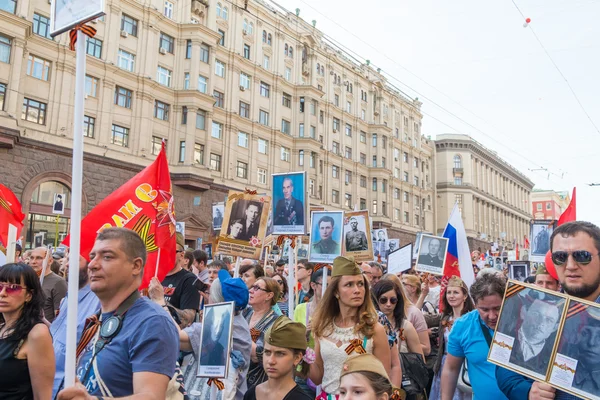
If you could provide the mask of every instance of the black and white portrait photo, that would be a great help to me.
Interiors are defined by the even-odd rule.
[[[379,257],[385,258],[385,254],[387,250],[387,246],[388,236],[387,229],[383,228],[384,229],[372,229],[372,235],[373,255],[376,260]]]
[[[356,262],[367,261],[371,261],[373,257],[373,252],[371,248],[371,238],[369,234],[369,220],[368,211],[364,210],[362,211],[346,212],[344,218],[344,238],[345,254],[354,256]]]
[[[64,213],[65,206],[66,200],[66,195],[63,193],[55,193],[54,195],[54,199],[52,213],[54,214],[63,215]]]
[[[212,205],[212,226],[214,231],[216,231],[221,230],[224,217],[224,210],[225,208],[224,203],[217,203]]]
[[[490,361],[537,379],[545,379],[550,363],[560,324],[567,300],[564,296],[557,293],[537,288],[521,286],[518,282],[511,281],[508,285],[501,313],[499,317],[496,333],[490,354]]]
[[[205,377],[225,378],[227,374],[231,349],[231,344],[233,321],[233,302],[226,302],[207,305],[204,306],[204,314],[201,337],[198,368],[198,376]]]
[[[229,238],[239,240],[248,241],[253,237],[258,236],[262,211],[263,211],[263,204],[254,201],[238,200],[233,204],[232,211],[227,229],[227,234]]]
[[[550,249],[550,238],[554,229],[553,226],[552,221],[535,221],[531,226],[530,237],[531,235],[531,247],[529,257],[529,261],[544,262],[546,254]]]
[[[342,249],[343,229],[344,231],[343,221],[344,215],[343,211],[313,211],[311,214],[311,227],[309,261],[316,262],[331,263],[336,257],[341,255]]]
[[[276,174],[272,175],[273,199],[273,234],[288,234],[303,235],[306,231],[306,221],[305,217],[306,213],[306,172],[295,172],[297,173]]]
[[[509,275],[510,279],[516,280],[522,282],[524,282],[529,275],[530,270],[529,269],[528,263],[508,262],[509,270]]]
[[[594,399],[600,398],[600,308],[597,304],[571,299],[568,312],[562,330],[561,335],[549,381],[553,385],[578,396]]]
[[[431,235],[423,234],[421,237],[421,241],[419,247],[419,254],[417,261],[416,270],[422,272],[428,272],[433,274],[442,275],[448,246],[448,239]]]

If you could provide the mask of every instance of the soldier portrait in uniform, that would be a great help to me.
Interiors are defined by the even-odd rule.
[[[231,351],[231,344],[233,320],[233,302],[226,302],[214,304],[205,305],[199,355],[198,372],[198,376],[208,377],[223,378],[227,376],[227,371],[229,364],[229,355]]]
[[[419,255],[417,261],[416,271],[434,273],[432,274],[442,275],[445,260],[448,246],[448,239],[431,235],[423,234],[421,237],[421,241],[419,245]]]
[[[314,262],[328,263],[333,262],[334,258],[341,255],[342,245],[343,221],[343,211],[319,211],[317,212],[312,212],[311,219],[310,252],[309,261]]]
[[[282,234],[287,234],[302,235],[306,233],[306,223],[305,219],[306,211],[306,172],[298,172],[296,173],[274,174],[272,177],[273,199],[272,217],[273,221],[273,234],[277,235]]]
[[[509,275],[510,279],[513,279],[522,282],[529,276],[529,270],[528,263],[520,263],[514,262],[516,263],[509,263]]]
[[[365,261],[371,261],[373,258],[373,254],[371,237],[369,235],[369,217],[367,209],[362,211],[346,212],[344,218],[344,254],[353,256],[357,262]]]
[[[557,338],[557,333],[566,304],[566,299],[561,295],[551,292],[522,286],[511,281],[507,290],[501,314],[498,321],[497,330],[500,334],[493,343],[494,347],[503,342],[511,347],[508,360],[501,357],[492,361],[535,378],[544,379],[548,370],[553,351]],[[508,355],[507,351],[495,353]]]
[[[544,220],[542,221],[536,221],[531,224],[530,233],[531,247],[529,255],[529,261],[544,262],[546,254],[550,249],[550,238],[554,229],[554,221]]]
[[[214,231],[220,230],[222,226],[224,214],[224,207],[225,209],[224,203],[217,203],[212,205],[212,213],[213,221],[212,225]]]

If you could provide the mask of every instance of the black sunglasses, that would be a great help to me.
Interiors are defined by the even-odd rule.
[[[388,299],[386,296],[383,296],[379,298],[379,303],[383,305],[388,303],[388,301],[393,305],[397,304],[398,300],[396,297],[392,297]]]
[[[551,257],[554,264],[560,266],[566,264],[568,261],[569,255],[573,255],[572,256],[575,262],[582,265],[586,265],[590,263],[595,255],[588,251],[582,250],[572,251],[574,252],[561,251],[557,251],[553,252]]]

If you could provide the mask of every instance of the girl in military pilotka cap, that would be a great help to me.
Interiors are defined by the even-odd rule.
[[[268,377],[267,381],[249,389],[244,396],[244,400],[311,400],[311,397],[304,393],[294,380],[294,371],[302,363],[307,346],[306,331],[303,324],[294,322],[285,316],[280,316],[266,332],[265,337],[263,356],[263,367]]]
[[[387,372],[391,369],[391,356],[387,335],[382,325],[378,321],[378,315],[372,302],[367,281],[352,257],[337,257],[333,263],[333,271],[331,280],[313,318],[312,325],[312,330],[315,340],[315,362],[310,366],[309,377],[316,384],[320,383],[323,391],[317,398],[331,400],[339,398],[339,377],[344,363],[349,355],[368,353],[374,354],[383,364]]]
[[[340,380],[340,400],[400,400],[405,398],[402,390],[393,387],[389,377],[381,362],[374,356],[369,354],[356,355],[350,356],[343,365]]]

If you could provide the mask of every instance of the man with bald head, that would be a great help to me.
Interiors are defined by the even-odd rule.
[[[419,257],[418,264],[422,264],[438,268],[442,267],[442,260],[439,256],[440,249],[442,244],[440,240],[435,238],[429,239],[428,248],[428,254],[423,254]]]
[[[48,257],[48,263],[42,283],[42,290],[44,298],[43,310],[45,318],[48,322],[52,322],[58,314],[61,300],[66,296],[67,290],[67,284],[65,280],[53,272],[50,267],[51,257]],[[32,251],[29,264],[41,278],[43,267],[43,262],[47,255],[47,249],[44,247],[38,247]]]

